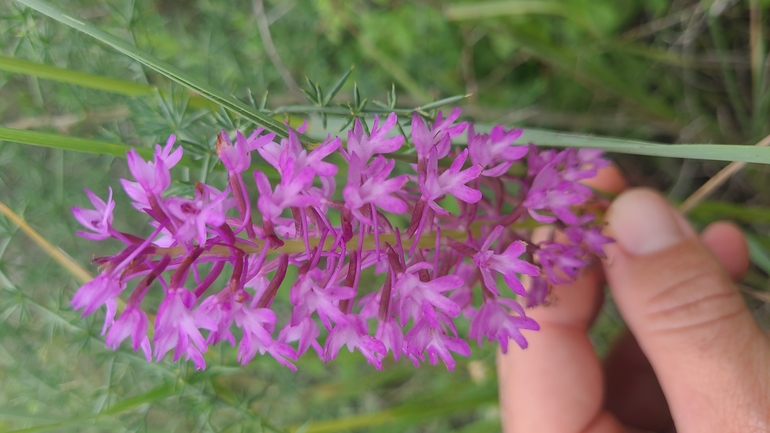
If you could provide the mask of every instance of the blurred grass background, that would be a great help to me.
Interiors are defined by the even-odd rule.
[[[677,143],[755,143],[770,132],[770,60],[767,55],[769,0],[510,0],[506,1],[300,0],[64,0],[57,5],[218,88],[241,98],[270,91],[269,107],[307,103],[300,91],[306,77],[327,89],[354,64],[353,73],[335,101],[349,102],[354,81],[364,97],[383,101],[394,83],[402,106],[410,107],[457,94],[470,94],[461,104],[467,117],[477,121]],[[258,358],[247,367],[238,366],[234,350],[224,345],[209,350],[207,371],[196,372],[184,363],[149,364],[125,347],[115,352],[104,348],[100,314],[82,320],[67,304],[79,284],[6,220],[0,217],[0,431],[229,431],[329,431],[482,432],[499,430],[493,346],[487,344],[459,363],[454,373],[427,364],[415,370],[409,362],[387,363],[384,372],[376,371],[359,356],[345,353],[328,366],[309,355],[298,362],[299,373],[290,373],[269,359]],[[196,104],[187,92],[92,39],[7,0],[0,1],[0,55],[157,87],[161,92],[125,96],[16,73],[0,72],[0,118],[3,126],[149,147],[176,132],[189,152],[201,157],[210,151],[217,130],[232,120]],[[0,147],[0,200],[22,215],[42,235],[94,271],[89,259],[114,251],[115,244],[96,245],[77,237],[70,207],[86,204],[83,186],[104,196],[108,185],[119,191],[118,179],[127,175],[123,159],[1,142]],[[748,165],[691,215],[698,226],[726,216],[738,222],[752,237],[753,268],[744,284],[767,298],[769,197],[767,166]],[[674,200],[682,200],[723,167],[723,163],[630,156],[612,156],[634,184],[660,188]],[[599,353],[604,353],[623,325],[610,301],[591,333]],[[136,215],[117,213],[116,226],[140,232],[145,221]],[[768,303],[755,297],[747,300],[765,326],[769,318]],[[117,192],[118,209],[128,209],[127,197]],[[198,178],[196,170],[180,170],[183,179]]]

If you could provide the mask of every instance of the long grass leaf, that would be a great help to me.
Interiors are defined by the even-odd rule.
[[[4,56],[0,56],[0,70],[8,72],[29,75],[44,79],[95,89],[106,91],[112,93],[134,97],[142,95],[151,94],[153,90],[151,86],[119,80],[107,77],[57,67]]]
[[[0,141],[5,140],[25,144],[94,154],[115,156],[125,158],[127,151],[133,147],[120,143],[112,143],[89,139],[73,137],[49,133],[8,128],[0,126]],[[254,158],[250,168],[262,170],[270,179],[280,179],[277,170],[260,158]],[[192,168],[198,168],[202,166],[201,162],[193,159],[188,155],[183,155],[179,165]],[[155,150],[148,148],[134,148],[145,160],[152,160]]]
[[[558,3],[539,0],[535,1],[510,1],[503,1],[477,2],[470,4],[450,4],[444,9],[444,13],[447,19],[451,21],[471,20],[489,18],[496,18],[506,16],[515,16],[539,14],[562,16],[566,15],[568,12],[564,6]]]
[[[604,150],[608,152],[639,155],[702,160],[729,161],[742,161],[752,163],[770,164],[770,148],[763,148],[747,145],[719,144],[666,144],[646,141],[596,136],[581,134],[570,134],[537,129],[526,129],[518,142],[523,143],[530,142],[543,147],[572,148],[590,148]],[[311,120],[308,125],[307,133],[315,137],[325,137],[327,133],[335,134],[342,124],[343,120],[329,118],[327,128],[323,128],[320,121]],[[476,132],[489,132],[492,126],[485,124],[475,124]],[[462,134],[454,139],[454,144],[463,145],[467,143],[467,138]],[[411,129],[407,126],[403,126],[406,135],[410,137]],[[390,155],[394,158],[407,160],[399,155]]]
[[[12,73],[17,73],[68,84],[134,97],[151,94],[156,88],[151,86],[73,70],[4,56],[0,56],[0,70]],[[189,106],[196,109],[205,108],[213,110],[218,109],[219,105],[194,93],[189,100]]]
[[[0,140],[5,140],[25,144],[67,150],[88,153],[121,157],[125,157],[127,152],[132,147],[124,144],[104,142],[96,140],[66,136],[57,134],[0,127]],[[145,159],[151,159],[155,150],[148,148],[136,148],[137,152]],[[191,166],[197,166],[191,158],[183,158],[181,164]]]
[[[593,148],[616,153],[677,158],[724,161],[740,161],[766,164],[770,163],[770,148],[760,148],[750,145],[714,144],[663,144],[646,141],[601,137],[578,134],[568,134],[532,129],[526,129],[521,139],[524,142],[531,142],[541,146],[558,147]]]
[[[17,2],[33,9],[51,18],[86,34],[108,45],[145,66],[165,76],[175,82],[197,93],[234,113],[259,125],[281,137],[288,137],[287,128],[280,122],[267,115],[256,110],[241,101],[214,88],[205,83],[190,76],[183,71],[143,51],[121,39],[88,23],[73,17],[47,2],[40,0],[16,0]],[[311,140],[300,134],[300,139],[303,143],[310,144]]]
[[[66,136],[57,134],[0,127],[0,140],[5,140],[24,144],[102,155],[107,155],[119,157],[125,157],[127,152],[133,147],[120,143],[112,143],[89,139]],[[154,149],[146,148],[134,147],[138,154],[148,160],[152,160],[154,153]],[[195,168],[201,165],[186,154],[179,162],[180,165]]]
[[[751,206],[743,204],[718,201],[705,201],[698,204],[689,212],[689,218],[707,223],[723,219],[729,219],[736,222],[751,224],[770,224],[770,207]]]

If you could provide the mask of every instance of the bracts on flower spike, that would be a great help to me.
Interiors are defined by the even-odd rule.
[[[113,228],[115,208],[111,188],[106,201],[86,189],[92,208],[73,208],[74,217],[86,230],[77,234],[94,241],[117,239],[124,249],[111,256],[94,259],[102,273],[79,289],[70,304],[88,315],[105,306],[104,334],[107,346],[115,349],[128,338],[134,352],[142,348],[148,360],[161,360],[171,351],[174,359],[187,358],[198,368],[205,368],[207,347],[226,341],[237,348],[237,361],[246,365],[258,354],[267,354],[294,371],[293,361],[311,349],[325,362],[332,361],[343,347],[358,352],[377,369],[384,368],[387,354],[415,362],[444,363],[451,371],[456,365],[455,355],[469,356],[468,340],[497,341],[505,352],[511,339],[521,348],[527,348],[526,332],[540,329],[525,309],[548,303],[550,286],[575,279],[611,239],[601,234],[600,216],[586,210],[601,208],[601,199],[581,183],[608,163],[597,150],[541,150],[531,144],[517,143],[522,131],[498,126],[481,133],[472,123],[458,122],[460,109],[427,123],[417,112],[411,119],[411,139],[417,153],[412,165],[394,157],[407,140],[395,132],[398,116],[375,117],[369,134],[358,119],[345,142],[331,136],[310,150],[303,147],[292,128],[281,141],[259,129],[249,134],[236,131],[233,139],[225,130],[217,135],[216,152],[227,174],[216,186],[197,182],[190,196],[171,195],[172,171],[184,153],[171,136],[164,146],[157,145],[151,162],[143,160],[133,148],[127,155],[133,180],[120,180],[135,209],[147,215],[153,233],[145,239]],[[548,223],[564,234],[565,242],[531,242],[531,228]],[[256,156],[276,169],[277,180],[249,167]],[[291,314],[278,316],[273,304],[289,297]],[[117,297],[129,292],[126,308],[117,317]],[[468,335],[460,335],[457,320],[471,320]],[[163,294],[159,305],[150,304],[150,290]],[[156,310],[153,337],[149,337],[150,310]],[[525,274],[531,280],[527,288],[519,279]],[[250,193],[252,178],[258,194]]]

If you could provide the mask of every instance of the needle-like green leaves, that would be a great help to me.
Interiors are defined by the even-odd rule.
[[[263,127],[267,130],[273,132],[282,137],[288,137],[287,129],[284,125],[267,114],[258,111],[239,100],[218,90],[211,87],[207,84],[188,75],[183,71],[141,50],[119,38],[72,16],[44,1],[38,0],[17,0],[17,2],[33,9],[51,18],[86,34],[108,45],[160,74],[218,104],[230,111]],[[312,143],[308,138],[300,135],[300,139],[306,144]]]
[[[523,140],[535,143],[541,146],[595,148],[610,152],[652,156],[728,161],[740,161],[770,164],[770,148],[758,148],[753,146],[739,145],[704,144],[679,144],[667,145],[649,142],[598,137],[576,134],[566,134],[537,130],[526,130]],[[15,0],[18,2],[89,35],[121,52],[144,65],[210,100],[282,137],[287,137],[286,127],[270,116],[253,108],[231,96],[212,88],[206,84],[189,76],[184,72],[142,51],[122,40],[85,22],[71,16],[42,0]],[[129,87],[119,89],[125,92],[135,92],[140,91],[139,87]],[[102,82],[102,86],[113,87],[118,84],[108,79]],[[313,142],[309,137],[301,135],[300,139],[306,144]],[[70,80],[78,80],[78,76],[72,75]],[[16,63],[17,67],[25,66],[23,63]],[[320,137],[326,134],[313,134]],[[81,146],[88,147],[84,142]]]

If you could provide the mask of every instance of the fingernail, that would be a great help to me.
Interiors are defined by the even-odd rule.
[[[618,244],[627,252],[634,255],[646,255],[661,251],[681,242],[690,237],[694,236],[694,232],[680,214],[660,195],[653,191],[645,189],[636,189],[624,193],[615,200],[608,211],[607,221]]]

